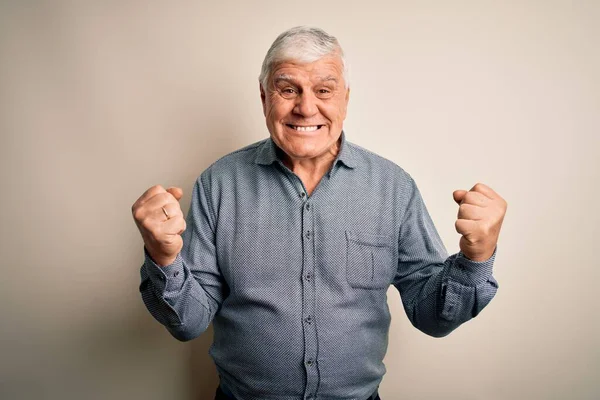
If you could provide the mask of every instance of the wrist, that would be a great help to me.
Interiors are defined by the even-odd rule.
[[[494,254],[496,249],[495,245],[491,250],[481,251],[482,252],[465,251],[461,250],[463,257],[470,261],[477,262],[483,262],[488,261]]]
[[[155,252],[152,249],[145,246],[145,248],[146,252],[152,261],[157,265],[161,267],[165,267],[170,265],[174,262],[177,257],[176,255],[171,257],[168,256],[166,257]]]

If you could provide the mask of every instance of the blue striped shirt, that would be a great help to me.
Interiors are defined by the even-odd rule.
[[[449,256],[436,230],[417,187],[410,175],[394,163],[347,141],[344,132],[338,157],[311,195],[307,195],[301,180],[280,161],[276,144],[269,138],[224,156],[204,171],[195,183],[183,239],[183,249],[172,265],[159,268],[147,254],[141,270],[141,295],[150,313],[179,340],[190,340],[201,334],[212,321],[214,328],[214,341],[210,351],[223,384],[240,400],[364,399],[376,390],[385,372],[383,360],[387,348],[390,319],[386,290],[393,284],[399,291],[406,314],[415,327],[431,336],[442,337],[478,314],[495,295],[498,285],[491,272],[495,254],[487,261],[473,262],[460,253]]]

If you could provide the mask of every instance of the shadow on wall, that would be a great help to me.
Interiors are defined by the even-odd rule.
[[[191,399],[196,400],[202,400],[213,399],[219,382],[218,376],[213,362],[208,352],[213,340],[213,328],[211,324],[207,330],[199,337],[193,340],[191,346],[190,374],[191,394]]]

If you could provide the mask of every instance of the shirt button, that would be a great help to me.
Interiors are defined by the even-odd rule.
[[[307,203],[306,206],[306,210],[310,210],[310,203]]]
[[[309,281],[310,281],[312,276],[310,272],[308,272],[305,277],[306,280]]]
[[[306,323],[311,324],[312,322],[312,318],[310,315],[306,317],[305,320]]]
[[[312,366],[314,362],[312,361],[314,360],[310,359],[306,361],[306,365],[308,366]]]
[[[177,272],[174,272],[173,276],[176,277],[179,275],[179,271],[175,271]]]
[[[300,197],[303,198],[307,195],[303,192],[301,192]]]
[[[306,238],[310,238],[311,234],[310,230],[306,231],[306,235],[305,233]]]

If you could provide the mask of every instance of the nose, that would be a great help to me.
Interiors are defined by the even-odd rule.
[[[311,117],[318,113],[318,109],[316,103],[316,99],[313,93],[306,91],[298,96],[297,95],[295,106],[293,112],[306,118]]]

